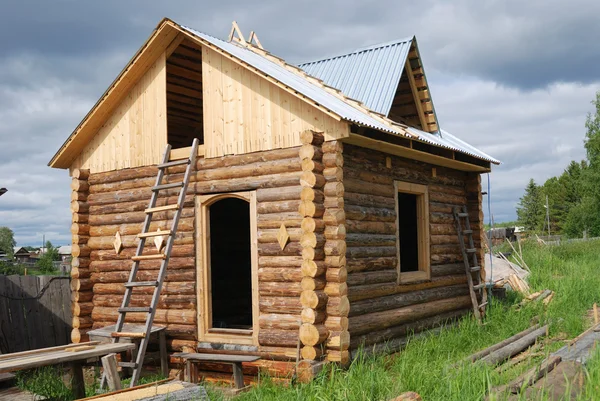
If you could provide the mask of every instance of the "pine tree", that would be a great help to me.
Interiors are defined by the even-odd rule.
[[[542,227],[544,215],[543,205],[541,193],[541,189],[532,178],[525,189],[525,194],[520,199],[517,209],[518,222],[528,230],[533,231],[539,231]]]

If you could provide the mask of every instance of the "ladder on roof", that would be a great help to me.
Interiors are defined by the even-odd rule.
[[[481,267],[478,261],[477,254],[477,250],[474,244],[473,237],[473,231],[470,226],[468,210],[466,206],[460,207],[456,206],[453,211],[457,233],[465,267],[468,285],[474,313],[477,320],[481,323],[484,312],[484,309],[487,304],[486,298],[485,285],[481,278]],[[464,236],[467,236],[467,244],[465,244]]]
[[[120,337],[141,339],[134,362],[121,362],[120,366],[133,369],[130,387],[135,387],[140,377],[143,363],[162,287],[166,274],[169,261],[191,174],[195,166],[199,140],[194,138],[189,158],[169,162],[171,146],[167,145],[163,158],[162,163],[158,165],[158,172],[155,185],[152,189],[152,193],[148,208],[145,211],[146,215],[141,233],[137,235],[139,240],[135,256],[131,258],[133,262],[129,278],[125,285],[125,292],[121,307],[118,309],[119,315],[115,329],[111,334],[114,342],[119,342]],[[137,274],[142,260],[162,260],[156,281],[137,281]],[[136,333],[122,332],[125,320],[126,313],[147,313],[144,332]],[[133,289],[141,287],[155,287],[150,305],[142,307],[130,307],[130,303]],[[172,220],[171,229],[165,230],[149,231],[154,213],[175,210]],[[167,168],[187,165],[182,182],[162,184]],[[176,204],[156,207],[159,191],[180,188]],[[162,239],[157,243],[158,253],[143,255],[146,239],[153,237],[168,237],[163,249],[162,247]],[[103,374],[102,386],[106,380]]]

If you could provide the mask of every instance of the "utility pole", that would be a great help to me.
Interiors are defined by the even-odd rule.
[[[549,208],[548,195],[546,195],[546,206],[545,204],[546,210],[546,218],[548,229],[548,235],[550,238],[550,221]]]

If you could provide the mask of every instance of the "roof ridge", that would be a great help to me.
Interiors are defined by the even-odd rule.
[[[316,84],[328,93],[339,98],[353,107],[365,113],[391,128],[394,131],[409,137],[418,137],[407,130],[408,126],[394,121],[382,114],[369,109],[363,102],[349,97],[343,94],[342,91],[327,84],[322,80],[307,73],[301,67],[287,63],[284,59],[274,55],[266,49],[261,49],[251,43],[246,46],[242,47],[262,56],[273,62],[277,63],[289,71],[298,75],[312,83]],[[398,131],[401,127],[401,132]]]
[[[299,63],[298,65],[300,66],[331,60],[338,58],[346,57],[351,55],[356,54],[389,46],[416,40],[415,34],[414,36],[407,37],[400,39],[379,43],[374,44],[355,49],[349,52],[342,53],[317,59]]]

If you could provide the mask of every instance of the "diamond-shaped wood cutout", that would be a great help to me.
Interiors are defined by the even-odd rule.
[[[123,246],[121,237],[120,232],[117,231],[115,235],[115,241],[114,239],[113,244],[116,254],[118,255],[123,250]]]
[[[156,247],[157,251],[159,251],[160,253],[161,249],[165,246],[165,236],[156,236],[154,240],[154,243]],[[157,230],[157,231],[161,231],[159,227]]]
[[[282,250],[284,249],[287,244],[289,240],[289,235],[285,226],[286,225],[282,223],[279,230],[277,234],[277,239],[280,246]]]

